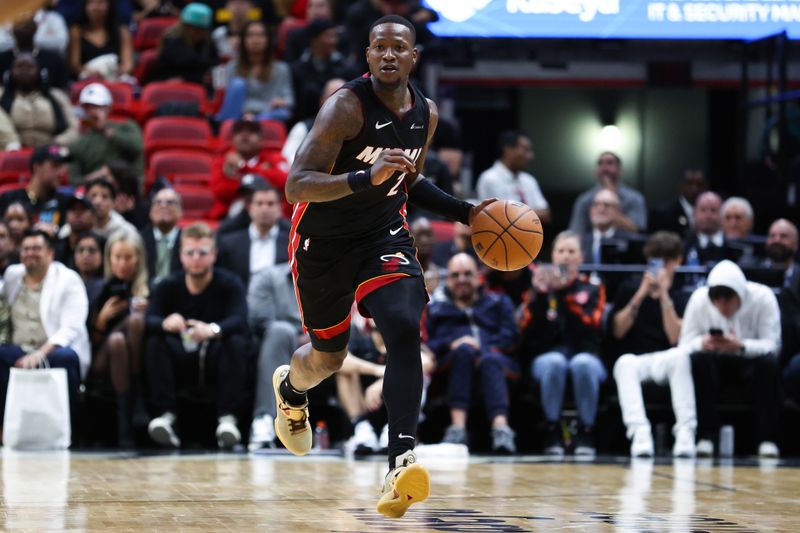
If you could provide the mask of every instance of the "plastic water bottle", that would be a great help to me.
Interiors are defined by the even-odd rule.
[[[719,443],[719,453],[720,457],[731,458],[734,454],[734,427],[730,425],[725,425],[720,428]]]
[[[328,430],[327,425],[325,421],[320,420],[316,424],[314,432],[315,444],[315,448],[321,450],[326,450],[330,448],[330,443]]]

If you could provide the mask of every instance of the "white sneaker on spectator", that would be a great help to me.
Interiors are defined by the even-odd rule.
[[[680,427],[675,435],[675,440],[672,452],[673,457],[684,458],[694,458],[696,454],[695,441],[695,432],[691,429],[687,427]]]
[[[388,424],[385,424],[382,429],[378,442],[379,446],[379,450],[388,450]]]
[[[362,420],[355,425],[354,434],[348,441],[346,445],[348,449],[353,450],[354,454],[359,455],[370,454],[379,450],[378,438],[370,422],[366,420]]]
[[[218,425],[216,431],[216,436],[219,447],[223,449],[230,449],[241,441],[241,435],[238,429],[236,418],[232,415],[223,415],[218,418]]]
[[[651,427],[648,425],[640,425],[636,427],[633,435],[631,444],[630,453],[632,457],[653,457],[654,453],[654,445],[651,432]]]
[[[264,414],[254,418],[251,426],[250,437],[248,448],[251,452],[266,447],[273,447],[274,443],[275,435],[272,416],[268,414]]]
[[[153,441],[162,446],[176,448],[180,447],[181,442],[174,430],[174,425],[176,418],[175,414],[170,412],[165,412],[160,416],[151,420],[148,426],[148,432]]]
[[[698,441],[696,448],[696,453],[697,457],[714,457],[714,445],[712,441],[708,439],[702,439]]]
[[[779,450],[776,444],[770,441],[765,441],[760,444],[758,451],[759,457],[764,458],[779,458]]]

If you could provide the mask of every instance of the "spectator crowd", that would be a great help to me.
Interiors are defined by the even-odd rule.
[[[0,413],[2,418],[11,367],[36,368],[44,362],[67,371],[73,427],[92,410],[87,397],[99,393],[114,402],[116,422],[106,428],[121,447],[143,445],[142,434],[163,447],[182,447],[185,390],[197,392],[213,406],[214,440],[226,450],[246,441],[251,450],[274,446],[272,372],[308,339],[294,295],[288,250],[291,209],[283,193],[292,159],[321,104],[347,80],[364,73],[369,24],[384,14],[401,14],[413,22],[428,57],[435,57],[438,44],[425,25],[437,16],[414,0],[228,0],[224,2],[61,0],[0,30]],[[507,453],[537,450],[553,455],[595,455],[603,425],[614,427],[603,408],[616,408],[633,456],[654,456],[657,445],[646,407],[653,386],[669,386],[674,456],[714,455],[726,391],[748,390],[737,398],[753,416],[758,455],[775,458],[785,437],[782,412],[800,407],[800,276],[797,222],[754,212],[747,199],[711,191],[702,169],[687,167],[670,202],[648,206],[643,195],[623,180],[623,162],[617,154],[605,151],[597,156],[596,185],[576,197],[567,229],[548,236],[549,251],[529,267],[515,272],[494,272],[475,258],[468,226],[437,220],[411,206],[410,222],[431,300],[423,318],[422,358],[426,390],[424,439]],[[331,434],[358,453],[377,452],[386,446],[386,419],[380,394],[387,352],[374,325],[354,311],[352,341],[343,369],[311,398],[339,413],[326,415]],[[509,129],[497,138],[497,160],[474,183],[478,198],[495,197],[527,203],[551,229],[554,217],[546,197],[549,180],[528,174],[535,150],[526,133]],[[459,181],[463,163],[456,126],[443,118],[424,171],[442,190],[468,198]],[[520,434],[535,434],[534,444],[521,440]],[[752,232],[770,224],[766,236]]]

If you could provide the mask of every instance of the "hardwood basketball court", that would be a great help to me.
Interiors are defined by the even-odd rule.
[[[153,530],[308,532],[519,532],[549,530],[592,531],[800,531],[799,505],[800,470],[779,461],[719,464],[708,461],[631,461],[626,458],[605,458],[592,463],[552,462],[537,456],[506,458],[473,457],[468,459],[419,458],[431,470],[432,497],[399,520],[387,520],[373,511],[386,467],[384,460],[354,461],[338,457],[228,454],[169,455],[68,453],[16,453],[5,450],[2,456],[2,530],[149,531]]]

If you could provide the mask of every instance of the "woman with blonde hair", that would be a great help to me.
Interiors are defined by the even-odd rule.
[[[131,420],[134,410],[136,422],[147,423],[140,387],[142,348],[145,326],[145,312],[149,295],[146,254],[143,242],[138,234],[123,230],[112,234],[106,243],[104,260],[105,280],[102,290],[93,304],[89,320],[95,352],[91,376],[102,379],[109,376],[117,398],[117,423],[119,444],[126,447],[132,445]]]

